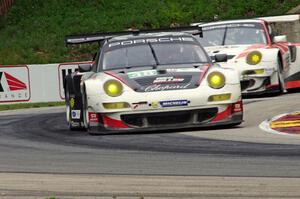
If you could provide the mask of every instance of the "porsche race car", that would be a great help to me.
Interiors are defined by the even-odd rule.
[[[268,93],[280,93],[284,92],[288,89],[300,87],[300,43],[288,43],[286,35],[276,35],[269,22],[284,21],[295,21],[299,20],[299,15],[290,15],[292,16],[269,17],[254,19],[223,21],[195,24],[203,28],[203,37],[199,38],[200,43],[214,60],[216,55],[225,57],[225,62],[218,63],[224,67],[238,69],[240,77],[243,95],[256,95]]]
[[[98,42],[102,44],[92,64],[81,64],[78,71],[66,76],[65,85],[66,115],[70,130],[87,129],[93,133],[112,131],[128,131],[185,128],[190,127],[224,125],[239,125],[243,120],[243,108],[239,78],[236,69],[224,68],[212,62],[196,38],[201,34],[201,27],[187,27],[185,28],[174,28],[163,30],[128,31],[111,33],[102,33],[66,36],[65,44],[79,44],[93,42]]]

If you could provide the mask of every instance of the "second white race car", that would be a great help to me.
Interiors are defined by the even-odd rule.
[[[219,64],[224,67],[237,69],[239,72],[243,94],[248,95],[254,94],[255,95],[274,92],[281,93],[288,89],[300,87],[300,43],[288,43],[285,35],[276,36],[268,21],[285,20],[299,20],[299,15],[291,15],[293,16],[273,17],[267,17],[260,19],[252,19],[240,20],[222,21],[199,24],[198,25],[203,28],[203,37],[199,38],[200,42],[211,57],[217,61],[220,56],[226,60]]]

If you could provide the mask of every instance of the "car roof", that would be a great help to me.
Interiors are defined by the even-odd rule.
[[[109,41],[109,42],[114,41],[127,40],[132,39],[149,38],[163,37],[170,36],[182,36],[193,37],[192,34],[190,34],[182,32],[160,32],[158,33],[147,33],[145,34],[143,33],[135,35],[131,35],[120,36],[112,37]]]
[[[219,21],[214,22],[202,23],[198,23],[199,26],[202,27],[216,25],[228,24],[237,23],[261,23],[264,21],[260,19],[241,19],[239,20],[235,20]]]

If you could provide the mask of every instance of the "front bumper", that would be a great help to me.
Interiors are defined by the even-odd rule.
[[[155,112],[137,113],[107,114],[93,113],[97,115],[97,122],[90,122],[91,130],[95,132],[99,131],[99,133],[109,131],[113,132],[132,131],[142,131],[172,129],[178,129],[196,127],[206,127],[224,125],[236,125],[240,124],[243,120],[243,108],[242,101],[237,101],[239,102],[227,105],[222,105],[226,108],[217,106],[213,107],[190,109],[184,109],[171,111]]]
[[[245,96],[259,95],[275,93],[279,91],[279,85],[277,84],[272,84],[271,81],[271,77],[262,77],[256,78],[258,77],[254,77],[250,78],[241,80],[241,85],[242,95]]]

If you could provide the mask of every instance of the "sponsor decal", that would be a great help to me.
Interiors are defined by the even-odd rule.
[[[157,75],[157,71],[155,70],[147,70],[143,71],[131,72],[127,73],[129,79],[133,79],[143,77],[153,76]]]
[[[81,126],[80,122],[77,122],[71,121],[72,126],[76,127],[80,127]]]
[[[92,123],[98,123],[99,121],[99,115],[96,113],[89,112],[88,114],[89,118],[89,121]]]
[[[188,84],[178,85],[167,85],[157,84],[148,86],[145,88],[145,92],[161,91],[170,90],[175,90],[186,89],[191,85],[189,82]]]
[[[73,110],[72,109],[71,114],[72,119],[80,119],[80,115],[81,111],[79,110]]]
[[[168,83],[179,83],[184,81],[185,79],[181,77],[156,77],[158,78],[154,79],[153,83],[155,84]]]
[[[170,101],[161,101],[159,102],[162,107],[167,107],[182,106],[189,106],[187,105],[191,102],[187,100],[172,100]]]
[[[12,102],[29,101],[30,97],[30,89],[29,72],[28,68],[25,66],[23,67],[1,67],[0,70],[0,103],[3,102]]]
[[[149,104],[145,101],[141,102],[133,103],[132,104],[133,109],[138,109],[146,106]]]
[[[157,102],[151,102],[150,106],[154,108],[158,108],[159,103]]]
[[[75,103],[75,99],[73,98],[71,98],[69,104],[70,102],[70,107],[73,108],[74,108]]]
[[[202,28],[204,31],[209,30],[217,29],[230,28],[242,27],[253,28],[259,28],[260,26],[259,24],[251,23],[233,23],[231,24],[226,24],[211,26],[202,27]]]
[[[163,37],[159,38],[150,38],[144,39],[128,40],[124,41],[116,42],[109,43],[108,47],[111,48],[111,47],[120,46],[124,46],[140,44],[153,43],[173,42],[180,42],[187,41],[192,42],[194,41],[192,37]]]
[[[169,68],[171,69],[166,69],[167,72],[201,72],[204,71],[198,68],[176,68],[178,69],[174,68]]]

